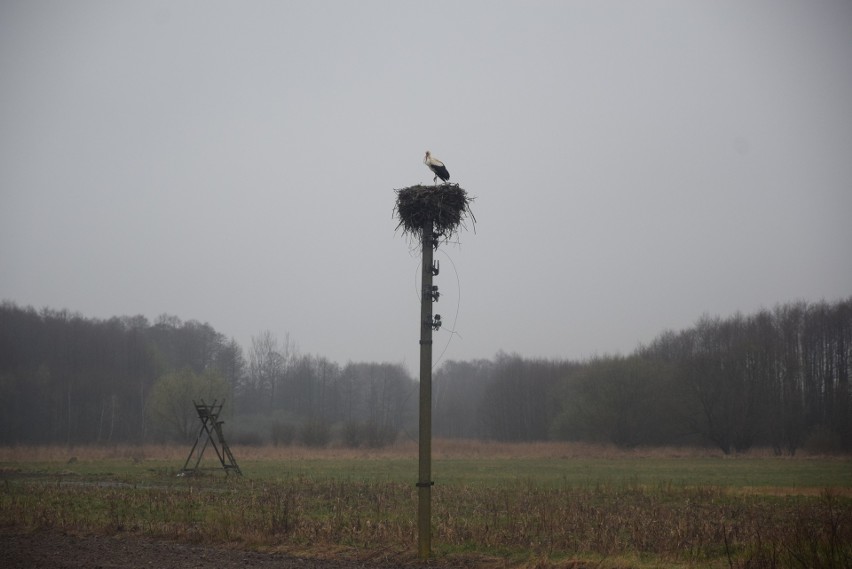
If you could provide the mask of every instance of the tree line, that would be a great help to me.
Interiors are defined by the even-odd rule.
[[[601,442],[624,447],[674,445],[714,445],[727,454],[763,445],[779,453],[794,454],[807,440],[824,450],[852,451],[852,394],[848,377],[852,355],[852,298],[833,303],[791,303],[750,315],[737,314],[728,318],[703,316],[691,329],[665,332],[627,356],[601,356],[582,362],[537,360],[501,353],[493,360],[445,363],[435,375],[437,402],[433,424],[439,436],[468,436],[510,441],[563,440]]]
[[[385,363],[349,363],[343,367],[323,357],[299,353],[288,337],[281,343],[270,331],[253,338],[247,356],[241,346],[206,324],[162,314],[152,323],[143,316],[92,319],[64,310],[22,308],[10,302],[0,303],[0,444],[79,444],[185,440],[195,435],[199,424],[192,400],[228,400],[224,411],[230,420],[228,429],[248,442],[292,441],[301,430],[304,442],[328,442],[336,425],[349,444],[384,444],[396,436],[413,415],[415,383],[402,365]]]
[[[151,424],[148,403],[156,382],[170,372],[184,369],[196,374],[215,369],[227,378],[242,350],[234,341],[228,341],[210,326],[195,321],[181,322],[177,317],[163,315],[152,324],[143,316],[112,318],[108,320],[88,319],[65,310],[22,308],[5,301],[0,307],[0,444],[15,444],[140,442],[150,440],[156,431]]]
[[[779,453],[794,453],[809,441],[837,450],[852,451],[852,407],[848,369],[852,356],[852,297],[833,303],[793,303],[747,315],[702,318],[690,329],[666,332],[628,355],[605,355],[581,361],[531,359],[501,352],[491,359],[445,362],[433,373],[433,428],[436,436],[511,441],[569,440],[608,443],[626,447],[641,445],[715,445],[727,454],[768,445]],[[370,445],[383,445],[416,430],[416,382],[402,365],[390,363],[336,363],[318,355],[301,354],[288,335],[281,339],[266,330],[254,337],[246,350],[208,325],[163,314],[152,323],[140,316],[94,320],[63,310],[22,308],[6,301],[0,305],[0,444],[76,444],[184,440],[194,435],[196,424],[192,399],[227,399],[228,429],[241,442]]]

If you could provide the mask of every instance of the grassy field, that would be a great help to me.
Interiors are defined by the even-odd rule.
[[[434,446],[433,534],[434,555],[438,564],[504,564],[550,566],[659,567],[852,567],[852,460],[848,457],[777,458],[763,452],[731,458],[693,450],[663,449],[633,451],[565,444],[507,445],[437,440]],[[130,533],[180,540],[214,542],[225,546],[284,550],[311,555],[368,556],[380,553],[411,561],[415,552],[416,446],[407,444],[379,450],[276,448],[233,448],[245,476],[225,476],[212,470],[200,477],[177,477],[188,449],[172,447],[0,448],[0,524],[28,529],[53,528],[71,532]]]

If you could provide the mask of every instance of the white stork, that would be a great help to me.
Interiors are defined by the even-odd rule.
[[[435,174],[433,181],[437,185],[437,179],[440,177],[444,183],[450,179],[450,175],[446,167],[443,162],[431,156],[430,150],[425,152],[424,164]]]

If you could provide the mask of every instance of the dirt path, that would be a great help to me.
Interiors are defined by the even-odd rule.
[[[357,568],[382,569],[418,565],[411,561],[377,559],[366,561],[344,560],[306,559],[278,553],[263,553],[179,543],[129,535],[113,536],[74,536],[51,530],[32,533],[22,533],[13,529],[0,530],[0,567],[7,569],[192,569],[332,569]]]

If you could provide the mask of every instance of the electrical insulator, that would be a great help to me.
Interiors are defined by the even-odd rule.
[[[440,271],[439,264],[439,260],[434,260],[431,269],[433,277],[438,275]]]
[[[440,294],[438,291],[438,286],[433,284],[431,292],[432,301],[434,302],[438,302]]]

